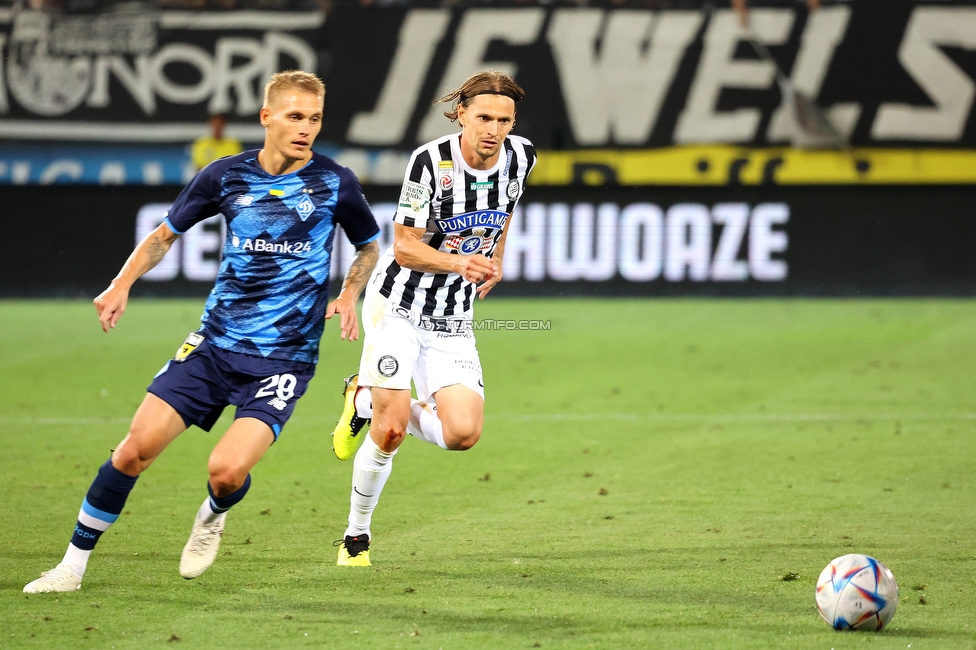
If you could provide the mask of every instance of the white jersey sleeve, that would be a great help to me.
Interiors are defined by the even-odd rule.
[[[407,167],[396,212],[394,217],[394,221],[408,227],[419,228],[426,228],[431,215],[431,199],[434,193],[434,181],[433,166],[430,154],[426,149],[421,148],[413,153]]]

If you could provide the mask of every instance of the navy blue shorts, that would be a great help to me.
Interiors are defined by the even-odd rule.
[[[172,406],[182,418],[187,426],[195,425],[207,431],[211,429],[227,405],[237,406],[235,418],[252,417],[266,423],[272,430],[276,439],[292,413],[297,401],[305,392],[315,370],[315,364],[258,357],[219,349],[203,339],[188,355],[183,356],[184,348],[157,373],[147,390]]]

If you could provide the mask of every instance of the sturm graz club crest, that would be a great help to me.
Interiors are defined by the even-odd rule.
[[[513,201],[517,199],[519,195],[520,187],[518,180],[510,180],[506,190],[506,194],[509,199]]]
[[[52,17],[46,13],[38,11],[25,11],[16,14],[10,38],[6,66],[6,71],[11,92],[20,104],[32,112],[46,116],[57,116],[66,114],[81,105],[89,91],[92,73],[90,57],[62,55],[56,51],[51,26]]]
[[[484,241],[484,237],[477,235],[471,235],[461,240],[457,247],[458,253],[462,255],[471,255],[476,253],[481,250],[482,245]]]
[[[488,231],[484,228],[478,228],[471,229],[471,234],[463,237],[458,246],[458,253],[462,255],[471,255],[483,250],[487,241],[485,236]]]
[[[397,373],[399,366],[398,361],[392,355],[385,355],[379,359],[377,366],[378,370],[383,377],[391,377]]]

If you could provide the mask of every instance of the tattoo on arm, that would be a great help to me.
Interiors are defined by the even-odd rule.
[[[147,250],[151,266],[154,267],[163,259],[168,249],[158,237],[154,237],[149,243]]]
[[[344,280],[341,293],[352,292],[353,296],[357,299],[368,281],[378,259],[379,253],[379,246],[377,242],[373,241],[358,249],[357,253]]]

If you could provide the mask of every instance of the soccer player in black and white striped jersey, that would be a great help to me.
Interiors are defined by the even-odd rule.
[[[365,340],[359,373],[347,380],[344,412],[333,434],[333,449],[342,461],[352,456],[366,421],[373,423],[354,460],[349,526],[339,544],[338,565],[369,566],[370,518],[392,468],[392,460],[406,433],[446,449],[467,450],[479,440],[483,423],[484,389],[481,366],[471,325],[475,295],[483,299],[500,280],[507,227],[537,157],[529,140],[509,133],[515,124],[516,106],[525,93],[509,75],[489,69],[474,75],[438,102],[450,102],[452,109],[444,115],[460,125],[462,131],[430,142],[414,151],[406,172],[395,220],[394,243],[381,259],[368,285],[363,310]],[[411,377],[419,398],[411,400]]]

